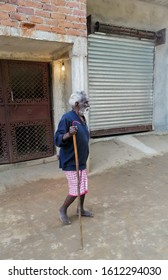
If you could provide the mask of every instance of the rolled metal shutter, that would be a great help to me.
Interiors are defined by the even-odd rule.
[[[153,103],[153,79],[154,57],[154,41],[140,40],[133,38],[126,38],[92,34],[88,38],[88,68],[89,86],[90,114],[90,126],[91,136],[106,135],[114,134],[118,131],[127,131],[131,132],[131,126],[133,131],[150,130],[149,127],[152,127]]]

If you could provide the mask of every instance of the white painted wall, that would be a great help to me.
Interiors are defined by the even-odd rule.
[[[82,38],[78,37],[74,43],[72,49],[69,54],[71,59],[72,67],[71,66],[72,74],[72,90],[73,92],[82,90],[87,91],[87,38]]]
[[[68,59],[64,59],[64,60],[53,61],[52,66],[53,72],[52,70],[53,92],[53,102],[52,107],[54,123],[54,134],[56,130],[59,122],[63,114],[69,110],[70,108],[68,103],[69,97],[71,93],[71,69],[70,60]],[[65,71],[62,71],[62,61],[64,62],[65,67]],[[56,153],[58,154],[58,149],[56,149]]]
[[[70,96],[72,92],[84,90],[87,94],[87,86],[88,88],[87,79],[87,38],[78,38],[73,43],[72,48],[69,52],[69,56],[53,62],[53,104],[54,126],[54,131],[56,130],[59,122],[63,114],[71,109],[68,102]],[[62,62],[64,62],[65,68],[64,72],[61,71]],[[56,152],[58,153],[59,148]]]
[[[157,31],[163,28],[168,28],[168,8],[165,7],[143,2],[136,0],[103,0],[105,1],[97,0],[88,0],[87,9],[87,14],[90,15],[91,13],[93,22],[99,21],[104,23],[140,29],[144,30]],[[167,40],[165,45],[157,46],[155,50],[155,59],[154,80],[153,119],[153,126],[156,131],[168,131],[168,65],[168,42]]]

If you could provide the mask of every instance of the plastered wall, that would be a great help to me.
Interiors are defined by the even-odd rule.
[[[92,21],[94,22],[98,21],[104,23],[133,28],[158,32],[157,31],[163,28],[168,28],[168,8],[135,0],[95,0],[88,0],[87,9],[87,15],[92,15]],[[153,106],[153,127],[155,131],[168,131],[168,64],[168,43],[166,39],[166,44],[158,46],[155,49],[154,74],[154,83]]]

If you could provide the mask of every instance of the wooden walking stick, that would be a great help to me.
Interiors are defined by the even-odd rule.
[[[80,191],[80,187],[79,172],[79,168],[78,153],[77,147],[76,136],[77,135],[73,134],[73,141],[75,156],[76,169],[77,175],[77,182],[78,198],[78,213],[79,217],[80,233],[80,239],[81,249],[83,249],[83,233],[82,228],[81,213],[81,206]]]

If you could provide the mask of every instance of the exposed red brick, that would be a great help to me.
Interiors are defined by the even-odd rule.
[[[1,13],[3,11],[9,11],[10,12],[11,11],[12,12],[16,11],[16,5],[5,4],[1,4],[0,2],[0,9]]]
[[[61,35],[65,34],[75,36],[86,36],[86,0],[24,0],[11,0],[1,3],[0,1],[0,15],[1,25],[20,27],[26,36],[31,35],[33,31],[27,30],[29,28],[23,25],[26,23],[34,24],[34,28],[31,29],[46,31],[47,32],[54,32]]]
[[[58,7],[58,13],[64,14],[67,15],[69,14],[70,16],[73,12],[73,9],[71,9],[67,7]]]
[[[9,18],[9,14],[6,12],[0,12],[0,20],[7,19]]]
[[[18,7],[17,9],[18,13],[23,13],[27,15],[34,15],[34,9],[25,7]]]
[[[79,8],[79,6],[80,4],[76,2],[67,2],[66,5],[67,7],[74,8]]]
[[[28,22],[22,22],[21,25],[22,28],[27,29],[34,29],[35,25],[35,24]]]
[[[82,23],[86,24],[86,20],[87,22],[86,17],[82,17],[84,18],[80,18],[79,21]]]
[[[36,24],[36,30],[46,31],[50,32],[51,31],[51,27],[47,25],[38,24],[37,26]]]
[[[86,28],[87,27],[83,24],[79,24],[81,23],[77,24],[75,24],[77,23],[73,24],[73,28],[76,29],[81,30],[85,30]]]
[[[50,12],[41,10],[35,10],[35,15],[38,16],[45,18],[50,18],[50,14],[51,16]]]
[[[57,13],[51,13],[51,18],[55,19],[59,19],[62,20],[60,19],[65,20],[66,19],[66,15],[65,14]]]
[[[40,17],[33,16],[29,16],[29,21],[33,23],[43,23],[43,19]]]
[[[76,16],[71,15],[73,16],[70,15],[66,15],[66,20],[68,21],[75,22],[79,22],[80,20],[80,18]]]
[[[58,25],[58,21],[54,19],[44,19],[44,24],[46,25],[50,25],[48,26],[53,27],[57,25]]]
[[[48,4],[43,4],[42,7],[43,10],[52,11],[52,6]]]
[[[80,30],[71,29],[67,29],[66,32],[67,35],[80,36],[81,35]]]
[[[10,13],[9,16],[12,20],[25,21],[26,20],[26,16],[22,14],[14,13]]]
[[[61,21],[59,26],[62,28],[72,28],[73,29],[74,28],[74,24],[70,22],[65,21]]]
[[[67,1],[68,0],[51,0],[51,3],[56,5],[59,6],[65,6]]]
[[[10,0],[6,1],[7,3],[12,4],[18,4],[18,0]]]
[[[80,24],[69,22],[63,21],[65,22],[61,21],[60,24],[61,29],[62,27],[65,28],[70,28],[80,30],[84,30],[86,28],[84,24],[78,23]]]
[[[1,25],[14,27],[18,27],[18,25],[17,21],[6,20],[2,20],[1,23]]]
[[[60,34],[65,35],[66,33],[65,29],[63,29],[56,27],[52,27],[52,31],[58,34]]]
[[[48,3],[50,1],[48,0],[41,0],[40,2],[44,3]],[[56,0],[52,0],[55,2],[56,2]],[[52,4],[52,1],[51,2]]]
[[[40,3],[39,1],[35,1],[25,0],[27,1],[23,0],[17,0],[18,2],[18,6],[21,6],[31,8],[36,8],[41,9],[42,8],[42,4],[40,0]]]
[[[85,17],[86,16],[86,12],[84,11],[78,10],[74,10],[73,13],[73,15],[76,15],[80,17]]]

